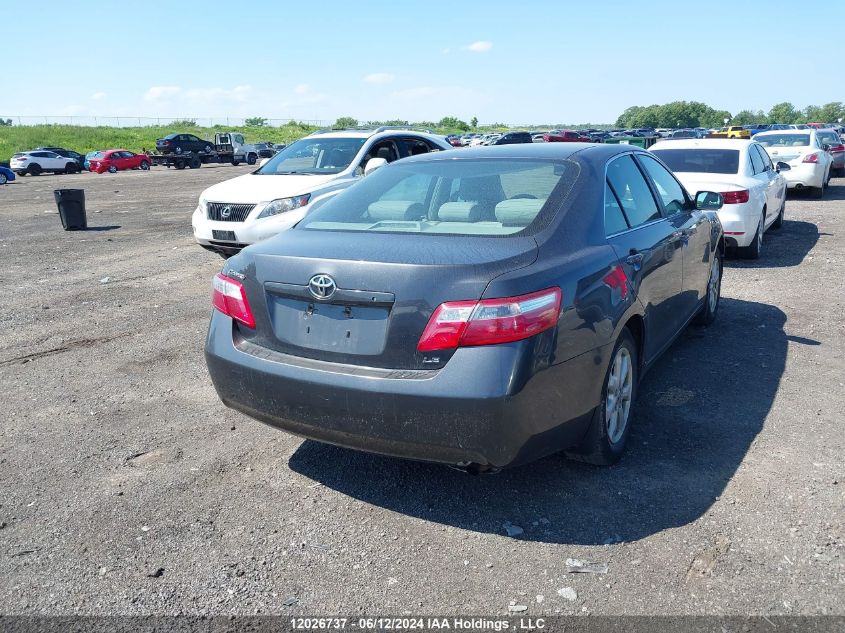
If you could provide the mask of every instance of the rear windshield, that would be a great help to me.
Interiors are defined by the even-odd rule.
[[[502,237],[517,234],[533,234],[547,224],[568,194],[579,170],[575,162],[502,159],[464,159],[458,160],[436,160],[406,163],[398,162],[380,169],[318,208],[297,225],[297,229],[348,231],[401,232]]]
[[[810,146],[810,134],[766,134],[757,136],[753,139],[765,147]]]
[[[838,134],[834,132],[819,132],[818,135],[819,139],[824,143],[833,144],[840,144],[840,138]]]
[[[674,172],[718,173],[723,174],[737,174],[739,164],[739,150],[691,148],[689,149],[661,149],[652,151]]]

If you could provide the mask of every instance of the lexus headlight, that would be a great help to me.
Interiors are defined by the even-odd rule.
[[[201,197],[199,199],[198,207],[202,214],[207,215],[207,201],[205,198]]]
[[[299,196],[274,200],[267,204],[258,217],[259,218],[264,218],[294,210],[308,204],[310,198],[310,194],[307,194]]]

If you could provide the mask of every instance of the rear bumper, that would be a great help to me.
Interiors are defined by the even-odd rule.
[[[738,204],[725,204],[717,213],[723,228],[726,244],[733,247],[745,247],[751,243],[755,235],[762,211],[760,207],[754,208],[758,203],[747,202]]]
[[[217,393],[226,405],[277,428],[311,439],[360,450],[405,458],[451,464],[471,463],[498,468],[524,463],[578,444],[585,434],[600,396],[609,348],[599,349],[539,371],[535,369],[542,337],[505,345],[459,349],[442,369],[429,371],[399,371],[346,366],[288,356],[254,346],[236,336],[230,319],[215,311],[212,316],[205,351],[208,368]]]
[[[815,163],[802,163],[795,165],[791,165],[791,169],[787,171],[781,172],[787,182],[788,189],[807,187],[822,187],[824,182],[825,175],[823,165]]]

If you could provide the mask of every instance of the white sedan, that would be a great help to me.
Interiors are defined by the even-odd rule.
[[[790,170],[783,170],[789,188],[798,190],[809,188],[812,196],[821,199],[830,180],[833,158],[828,146],[824,144],[815,129],[810,128],[799,130],[782,130],[759,133],[752,138],[764,147],[773,161],[789,165]]]
[[[781,228],[784,216],[787,182],[781,171],[788,173],[789,166],[781,165],[775,166],[762,146],[755,142],[742,139],[687,139],[657,142],[649,150],[660,158],[674,173],[691,194],[701,191],[713,191],[722,193],[724,203],[718,214],[724,229],[726,243],[739,249],[741,254],[752,259],[759,259],[762,249],[764,232],[769,228]]]

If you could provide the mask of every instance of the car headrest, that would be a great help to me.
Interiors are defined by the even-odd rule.
[[[389,147],[383,146],[378,149],[375,157],[383,158],[389,162],[391,158],[391,151]]]
[[[518,198],[505,200],[497,204],[495,208],[495,213],[496,219],[504,225],[515,226],[527,226],[535,219],[546,200],[541,199]]]
[[[403,220],[416,220],[422,218],[425,214],[424,208],[422,204],[411,201],[390,200],[374,202],[368,206],[368,216],[374,221]]]
[[[482,205],[475,202],[446,202],[439,207],[438,214],[438,220],[446,222],[476,222],[480,220],[482,213]]]

